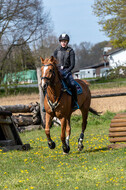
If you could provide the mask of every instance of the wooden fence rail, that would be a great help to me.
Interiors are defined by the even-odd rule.
[[[122,96],[126,96],[126,93],[114,93],[112,94],[97,95],[92,95],[91,98],[100,98],[109,97]]]

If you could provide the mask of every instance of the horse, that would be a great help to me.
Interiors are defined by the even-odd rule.
[[[55,146],[55,142],[51,139],[50,131],[50,129],[52,122],[52,118],[56,117],[60,120],[61,124],[61,137],[63,152],[64,154],[68,154],[70,150],[69,139],[70,139],[71,131],[70,121],[71,115],[73,111],[72,106],[72,96],[67,93],[63,88],[62,83],[62,77],[59,70],[57,66],[58,62],[52,55],[50,58],[42,59],[44,58],[40,57],[42,65],[41,70],[41,87],[44,92],[46,92],[45,94],[44,103],[44,107],[46,112],[45,121],[46,119],[45,132],[48,141],[48,145],[50,149],[54,149],[56,145]],[[97,111],[90,107],[91,99],[91,93],[88,86],[84,81],[77,79],[75,80],[81,85],[82,89],[82,93],[78,95],[78,104],[82,114],[82,128],[80,136],[78,140],[78,149],[80,152],[83,148],[84,131],[85,131],[87,124],[88,113],[89,111],[93,113],[94,114],[98,115]]]

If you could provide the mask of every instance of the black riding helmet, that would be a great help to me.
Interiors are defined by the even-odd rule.
[[[68,35],[66,34],[61,34],[59,37],[59,41],[65,40],[69,42],[70,39]]]

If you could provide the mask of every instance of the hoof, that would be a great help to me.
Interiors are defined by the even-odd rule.
[[[56,146],[55,142],[54,141],[50,141],[49,140],[48,145],[50,149],[54,149]]]
[[[63,152],[63,155],[68,155],[70,153],[67,153]]]
[[[69,145],[63,145],[62,149],[63,147],[63,154],[68,154],[70,150],[70,149]]]
[[[82,143],[81,145],[78,145],[78,151],[82,151],[84,147]]]

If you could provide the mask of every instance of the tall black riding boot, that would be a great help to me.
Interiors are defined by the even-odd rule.
[[[72,100],[76,102],[77,102],[77,90],[75,85],[73,86],[72,87]]]
[[[78,103],[77,102],[77,90],[75,84],[74,87],[73,85],[71,89],[72,93],[72,108],[74,109],[78,109],[79,107]]]

